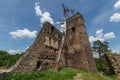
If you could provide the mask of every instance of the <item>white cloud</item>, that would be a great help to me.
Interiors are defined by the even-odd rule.
[[[110,22],[120,22],[120,13],[116,12],[118,13],[114,13],[110,18]]]
[[[103,29],[98,30],[96,32],[96,36],[94,37],[95,36],[90,36],[89,39],[90,42],[93,42],[97,40],[103,41],[108,40],[114,38],[115,38],[115,34],[112,32],[107,33],[105,34],[103,33]]]
[[[92,36],[90,36],[89,39],[90,42],[94,42],[95,41],[99,39]]]
[[[40,5],[38,1],[36,4],[35,2],[35,11],[37,16],[41,16],[43,14],[41,10],[39,5]]]
[[[52,20],[51,16],[49,12],[44,12],[41,18],[40,17],[41,23],[43,23],[47,21],[51,23],[52,24],[54,24],[53,19]]]
[[[19,50],[8,50],[7,52],[12,55],[17,54],[21,51]]]
[[[40,3],[38,2],[35,3],[35,8],[34,6],[36,14],[39,18],[40,16],[40,21],[43,25],[44,22],[51,22],[49,23],[54,24],[54,22],[52,18],[51,17],[50,13],[46,11],[44,12],[43,13],[40,7]]]
[[[104,36],[103,36],[106,40],[109,39],[115,38],[115,34],[112,32],[104,34]]]
[[[120,0],[118,0],[114,5],[115,10],[116,9],[120,9]]]
[[[120,22],[120,13],[118,12],[114,13],[110,18],[110,22],[116,22],[114,23],[119,22]],[[120,9],[120,0],[118,0],[114,5],[115,10]]]
[[[103,29],[99,29],[101,30],[97,30],[96,33],[97,34],[101,34],[103,31]]]
[[[26,49],[29,49],[29,46],[27,46]]]
[[[24,28],[26,29],[21,30],[17,30],[17,31],[10,32],[10,35],[14,38],[32,38],[36,37],[36,35],[37,31],[29,31],[31,30]]]
[[[96,37],[98,38],[102,38],[103,36],[103,29],[99,29],[101,30],[97,30],[96,33]]]
[[[58,21],[59,22],[55,22],[56,25],[57,23],[57,25],[62,23]]]
[[[59,29],[63,34],[64,32],[66,36],[66,22],[64,22],[64,23],[60,25],[60,29]]]

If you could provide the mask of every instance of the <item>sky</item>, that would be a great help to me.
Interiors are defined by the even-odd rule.
[[[89,38],[90,43],[92,44],[92,42],[98,39],[102,41],[108,41],[109,43],[110,49],[114,52],[120,53],[120,28],[119,30],[120,24],[120,0],[0,0],[0,50],[4,50],[9,52],[10,54],[14,54],[18,52],[23,52],[33,43],[41,28],[43,23],[47,21],[56,26],[60,25],[59,24],[59,21],[64,18],[62,6],[61,6],[63,3],[68,7],[72,9],[76,12],[80,12],[83,16],[85,20],[85,23]]]

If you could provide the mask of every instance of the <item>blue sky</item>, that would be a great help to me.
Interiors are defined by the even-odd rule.
[[[0,50],[5,50],[12,54],[13,54],[16,52],[21,52],[26,50],[33,42],[36,36],[39,32],[41,28],[42,23],[46,21],[48,21],[55,25],[57,25],[56,22],[63,18],[63,14],[62,7],[61,8],[62,3],[65,3],[68,7],[73,9],[77,12],[79,12],[84,16],[85,22],[86,27],[88,32],[90,42],[94,41],[94,40],[98,39],[102,41],[108,41],[111,49],[116,52],[120,52],[120,28],[119,30],[120,24],[120,0],[99,0],[101,1],[95,0],[89,0],[91,1],[85,0],[74,0],[76,1],[70,0],[0,0]]]

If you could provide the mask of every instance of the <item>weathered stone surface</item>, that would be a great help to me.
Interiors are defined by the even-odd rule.
[[[109,65],[111,71],[115,74],[119,76],[120,76],[120,55],[118,54],[107,53],[106,52],[105,57]]]
[[[30,71],[37,70],[42,70],[48,68],[52,66],[54,66],[57,54],[59,49],[57,48],[60,46],[62,35],[54,26],[47,22],[45,23],[44,23],[42,28],[39,34],[33,44],[23,55],[20,59],[20,60],[17,61],[17,65],[13,71],[14,72]]]
[[[31,45],[29,49],[27,49],[25,53],[23,55],[16,63],[13,67],[14,69],[13,68],[12,72],[23,72],[37,70],[41,70],[46,69],[55,65],[56,59],[57,58],[60,47],[62,36],[63,36],[61,32],[54,27],[54,26],[47,22],[45,23],[44,23],[42,28],[36,39],[32,45]],[[84,69],[96,72],[96,68],[95,65],[93,58],[93,56],[90,50],[90,45],[89,43],[87,34],[86,29],[85,27],[83,18],[81,14],[78,13],[73,16],[67,19],[67,29],[65,43],[62,51],[61,60],[61,65],[74,68],[80,69]]]
[[[67,19],[67,28],[66,37],[64,49],[64,53],[66,56],[66,66],[79,69],[84,69],[92,71],[96,71],[95,62],[94,64],[93,56],[90,50],[90,45],[89,43],[87,34],[86,29],[84,23],[84,21],[82,15],[78,13],[79,14],[75,14],[77,15],[70,17],[72,18]]]

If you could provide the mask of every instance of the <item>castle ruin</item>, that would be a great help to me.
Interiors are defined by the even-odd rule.
[[[61,42],[63,34],[52,25],[50,23],[46,22],[45,22],[42,27],[40,32],[34,42],[26,51],[22,56],[16,63],[13,67],[12,73],[13,72],[26,72],[36,70],[40,71],[41,70],[42,70],[55,66],[56,61],[60,47]],[[65,44],[63,45],[62,54],[60,59],[61,61],[61,65],[64,66],[79,69],[83,69],[95,72],[97,71],[95,65],[92,53],[91,54],[89,39],[88,41],[88,36],[86,31],[86,27],[85,26],[83,17],[80,13],[76,13],[76,14],[66,20],[66,31]]]

